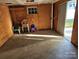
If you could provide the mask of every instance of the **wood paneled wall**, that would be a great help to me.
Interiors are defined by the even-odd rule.
[[[8,7],[6,5],[2,4],[0,4],[0,48],[13,34],[12,29],[12,25],[10,16]]]
[[[23,18],[26,18],[28,20],[28,24],[31,25],[31,24],[35,24],[38,30],[45,29],[51,29],[51,6],[53,5],[49,4],[32,4],[34,5],[30,4],[32,5],[24,5],[24,7],[20,6],[22,7],[19,6],[18,8],[17,6],[15,10],[15,6],[14,8],[12,7],[10,7],[10,11],[13,21],[17,22],[16,16],[17,17],[15,14],[16,14],[20,16],[21,14],[21,18],[19,19],[23,20]],[[37,7],[38,11],[37,10],[37,14],[27,14],[27,8],[30,7]],[[17,9],[17,12],[13,11],[16,10]],[[13,8],[14,10],[12,10]],[[20,20],[20,22],[21,22],[21,21]]]
[[[37,28],[42,29],[50,29],[51,27],[51,9],[52,5],[50,4],[41,4],[39,5],[38,6],[38,12],[39,16],[38,25],[39,27]]]

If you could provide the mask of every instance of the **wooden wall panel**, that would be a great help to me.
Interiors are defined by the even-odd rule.
[[[53,28],[56,32],[57,31],[58,19],[58,3],[54,3],[53,6],[53,19],[54,17],[53,22]]]
[[[38,12],[39,16],[38,25],[39,27],[37,28],[42,29],[51,29],[51,6],[53,5],[49,4],[42,4],[38,5]]]
[[[12,26],[11,20],[8,8],[6,5],[0,5],[0,14],[1,12],[0,19],[0,47],[13,35]]]

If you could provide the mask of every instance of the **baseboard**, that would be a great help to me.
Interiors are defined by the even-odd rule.
[[[47,29],[39,29],[36,31],[47,30],[52,30],[49,28]]]
[[[79,46],[71,41],[72,45],[73,44],[77,49],[78,47]]]

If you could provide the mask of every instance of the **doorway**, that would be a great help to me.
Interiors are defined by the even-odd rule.
[[[66,16],[65,20],[66,18],[65,22],[64,35],[65,39],[69,40],[70,42],[71,40],[72,33],[74,20],[75,13],[76,1],[77,0],[72,0],[67,2],[66,12]]]

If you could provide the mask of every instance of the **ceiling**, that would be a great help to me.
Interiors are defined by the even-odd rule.
[[[22,4],[26,3],[26,0],[0,0],[0,3],[9,3],[18,4]],[[34,0],[35,2],[42,3],[53,3],[59,1],[57,0]]]

